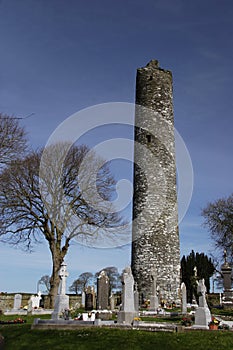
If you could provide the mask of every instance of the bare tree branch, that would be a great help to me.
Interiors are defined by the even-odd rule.
[[[0,170],[7,164],[11,161],[17,158],[21,158],[24,154],[27,147],[26,134],[24,128],[20,126],[19,121],[12,117],[6,115],[0,114]]]

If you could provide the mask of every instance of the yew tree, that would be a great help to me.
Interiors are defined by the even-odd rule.
[[[50,302],[50,307],[53,307],[59,284],[59,271],[70,246],[71,240],[83,240],[89,244],[95,244],[96,240],[101,239],[112,230],[113,234],[122,222],[121,218],[113,209],[111,205],[112,196],[115,191],[115,181],[109,169],[108,164],[103,164],[103,160],[85,146],[75,146],[71,147],[61,143],[49,146],[46,150],[33,151],[23,159],[11,162],[0,176],[0,204],[1,240],[14,245],[20,245],[29,251],[39,242],[45,240],[48,244],[52,259],[52,270],[50,278],[50,288],[49,292]],[[89,154],[85,166],[81,165],[83,160]],[[93,186],[95,186],[98,195],[94,195]]]
[[[188,256],[183,256],[181,260],[181,276],[182,282],[184,282],[186,286],[187,290],[187,299],[190,304],[194,296],[195,296],[198,302],[197,289],[197,284],[198,280],[203,279],[204,277],[206,289],[208,294],[210,291],[210,277],[212,277],[215,271],[215,267],[212,259],[205,254],[196,252],[196,253],[192,250]],[[196,277],[194,270],[196,267]]]

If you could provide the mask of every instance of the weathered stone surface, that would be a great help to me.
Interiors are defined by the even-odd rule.
[[[132,268],[128,267],[123,270],[122,279],[122,303],[121,310],[119,311],[117,319],[118,323],[122,323],[131,324],[133,321],[134,317],[138,317],[138,313],[135,308],[135,303],[134,284],[134,280],[131,269]]]
[[[156,311],[158,309],[159,305],[158,297],[157,286],[157,275],[154,271],[151,276],[152,284],[152,288],[150,298],[150,305],[149,310],[152,311]]]
[[[100,310],[108,309],[109,305],[109,279],[105,272],[106,271],[101,271],[100,275],[98,276],[97,283],[97,308]]]
[[[59,272],[60,282],[58,290],[58,293],[55,299],[54,311],[52,314],[52,319],[57,319],[59,318],[61,313],[69,309],[69,296],[65,294],[66,292],[66,279],[68,276],[69,275],[66,269],[67,265],[63,262],[62,264]]]
[[[206,288],[205,284],[204,279],[202,279],[198,281],[197,292],[199,296],[199,305],[195,312],[195,323],[193,327],[194,328],[201,328],[208,329],[208,325],[211,320],[211,314],[207,304],[206,297]]]
[[[180,255],[177,202],[174,126],[172,95],[172,75],[170,71],[159,68],[158,61],[153,60],[145,67],[137,70],[136,91],[136,104],[144,107],[136,108],[135,119],[135,125],[141,125],[135,128],[135,144],[134,159],[135,165],[134,174],[133,227],[132,260],[132,269],[135,280],[138,284],[139,293],[145,297],[149,297],[151,290],[151,281],[150,276],[155,269],[157,273],[157,283],[160,293],[160,298],[170,302],[179,300],[178,294],[180,282]],[[154,158],[151,162],[151,153]]]
[[[88,286],[85,291],[85,310],[91,311],[91,310],[96,308],[96,297],[95,290],[93,286]]]
[[[0,310],[4,311],[13,309],[14,305],[14,299],[15,293],[0,293]],[[81,296],[79,295],[69,294],[69,301],[70,307],[75,308],[73,309],[78,308],[80,307],[82,303]],[[29,300],[32,295],[33,294],[25,293],[20,293],[22,296],[21,309],[23,309],[23,307],[28,306],[28,304]],[[44,308],[47,309],[49,308],[49,299],[47,295],[42,295],[43,300],[45,305]]]
[[[21,308],[22,299],[22,295],[20,294],[15,294],[14,300],[14,304],[13,309],[17,309],[16,310]]]
[[[223,283],[224,291],[222,301],[223,306],[229,308],[233,308],[233,290],[231,289],[232,281],[232,268],[227,261],[227,254],[225,249],[224,254],[224,263],[221,267],[221,270],[223,278]]]
[[[181,310],[183,314],[186,314],[187,312],[187,291],[186,286],[184,282],[182,282],[181,287]]]

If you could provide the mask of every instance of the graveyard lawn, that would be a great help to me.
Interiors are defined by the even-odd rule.
[[[23,324],[7,325],[0,326],[0,332],[4,337],[5,345],[4,350],[22,350],[24,349],[37,350],[41,349],[72,350],[76,348],[80,350],[87,350],[118,349],[146,350],[154,349],[185,350],[195,348],[199,350],[210,350],[215,349],[228,350],[233,348],[233,334],[229,331],[197,331],[181,333],[150,332],[135,330],[112,329],[106,328],[88,328],[77,330],[31,330],[31,324],[28,322]]]

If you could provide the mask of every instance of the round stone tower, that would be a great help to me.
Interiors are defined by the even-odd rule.
[[[148,298],[152,292],[152,284],[153,276],[156,276],[156,283],[160,299],[170,302],[179,300],[180,274],[180,252],[178,224],[175,150],[174,123],[172,93],[172,72],[160,68],[158,61],[153,60],[144,67],[137,70],[136,89],[135,134],[134,164],[134,180],[132,256],[132,270],[141,297]]]

